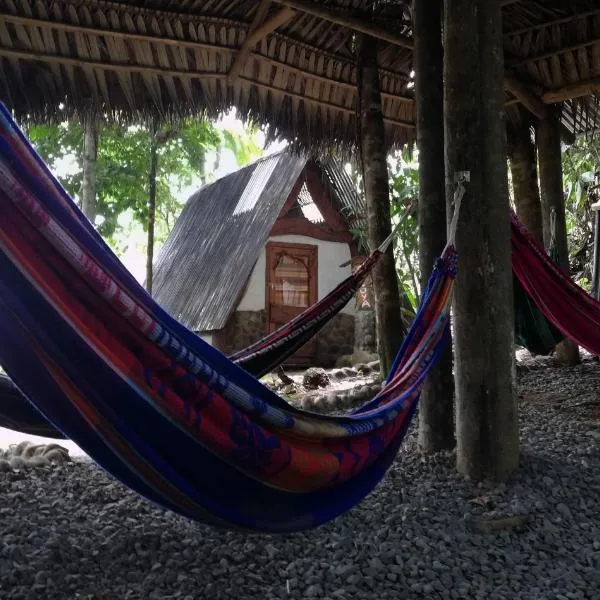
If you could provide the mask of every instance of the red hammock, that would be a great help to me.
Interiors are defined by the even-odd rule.
[[[529,296],[550,322],[567,337],[593,354],[600,355],[600,303],[575,284],[565,272],[549,257],[544,249],[526,229],[513,213],[511,217],[512,236],[512,270]]]

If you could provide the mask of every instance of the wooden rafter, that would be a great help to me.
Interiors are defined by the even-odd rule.
[[[194,79],[204,78],[211,79],[226,79],[226,73],[217,73],[206,71],[185,70],[135,64],[130,62],[124,63],[107,62],[96,60],[69,57],[60,55],[41,52],[19,50],[12,48],[0,47],[0,57],[2,56],[24,60],[45,62],[51,64],[59,64],[82,68],[89,67],[105,71],[112,71],[124,73],[134,72]]]
[[[511,67],[516,67],[526,65],[541,60],[562,55],[568,52],[572,52],[594,46],[600,43],[600,36],[575,44],[564,46],[554,50],[548,51],[531,56],[518,59],[509,63]]]
[[[272,0],[275,2],[293,9],[307,13],[319,18],[330,21],[339,25],[347,27],[359,32],[409,49],[413,49],[413,40],[405,36],[393,33],[365,20],[361,19],[336,11],[319,3],[308,0]]]
[[[235,80],[243,68],[253,47],[262,39],[292,18],[296,14],[295,11],[287,7],[281,9],[267,19],[265,18],[271,3],[271,0],[262,0],[259,5],[249,32],[242,46],[237,54],[228,74],[228,76],[231,81]]]
[[[195,50],[205,50],[226,53],[236,53],[240,49],[230,46],[207,42],[202,42],[145,34],[77,25],[28,17],[0,13],[0,20],[18,25],[39,27],[68,33],[83,34],[98,37],[107,37],[125,41],[137,41]],[[250,51],[249,56],[303,77],[345,88],[355,90],[356,86],[355,82],[334,79],[281,61],[257,51]],[[397,101],[409,103],[413,101],[412,97],[385,92],[381,94]],[[405,73],[395,72],[388,69],[381,69],[382,74],[403,79],[408,77]],[[344,56],[334,57],[340,61],[348,61]],[[248,26],[240,22],[240,26]]]
[[[545,118],[547,111],[546,107],[540,98],[525,85],[519,81],[513,76],[505,73],[504,84],[505,90],[509,91],[524,107],[540,119]]]
[[[60,55],[29,51],[24,51],[0,46],[0,55],[12,58],[45,62],[52,64],[61,64],[79,67],[89,66],[103,70],[113,70],[125,73],[129,71],[134,72],[162,75],[166,75],[194,79],[202,78],[213,79],[225,79],[228,74],[203,71],[167,69],[165,68],[141,65],[96,61],[85,59],[68,57]],[[331,79],[281,62],[264,55],[252,52],[251,54],[267,62],[307,78],[347,89],[353,93],[356,93],[356,85],[352,82]],[[414,103],[414,97],[388,92],[382,92],[382,97],[407,104]],[[224,47],[217,48],[227,50],[235,51]],[[277,87],[277,91],[284,91]],[[311,102],[311,97],[306,99]],[[297,95],[292,92],[288,92],[293,95]],[[254,80],[248,79],[251,83]],[[264,84],[256,83],[260,86]]]
[[[201,71],[170,69],[160,67],[132,64],[109,63],[105,62],[30,51],[17,50],[10,48],[0,47],[0,57],[4,56],[12,58],[46,62],[52,64],[60,64],[78,67],[90,67],[101,70],[128,73],[132,72],[171,76],[189,79],[223,80],[227,79],[227,74]],[[241,75],[237,78],[250,84],[263,89],[281,93],[290,97],[303,101],[350,114],[355,114],[355,108],[312,97],[284,88],[257,81]],[[386,123],[409,129],[414,129],[415,124],[409,121],[404,121],[388,117],[383,117]]]
[[[510,31],[504,33],[504,37],[513,37],[554,26],[566,24],[576,20],[585,19],[595,15],[600,15],[600,8],[599,8],[579,13],[537,24],[520,28],[516,30]]]
[[[600,77],[595,77],[587,80],[568,84],[562,87],[544,92],[541,98],[545,104],[559,103],[565,101],[590,95],[595,95],[600,94]]]

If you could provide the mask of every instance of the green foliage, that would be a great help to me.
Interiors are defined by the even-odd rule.
[[[30,141],[50,168],[57,167],[66,162],[75,162],[74,169],[64,170],[60,178],[61,183],[71,196],[75,196],[79,191],[81,184],[81,172],[80,155],[83,142],[83,131],[80,124],[64,122],[58,125],[29,125],[25,131]]]
[[[408,321],[413,317],[419,302],[420,292],[420,274],[418,252],[418,229],[416,212],[419,184],[418,164],[410,147],[406,146],[402,149],[394,152],[388,158],[388,167],[390,191],[390,203],[392,227],[395,231],[394,250],[399,287],[410,305],[403,308],[405,312],[404,316]],[[350,233],[358,240],[359,251],[367,253],[369,249],[367,232],[363,229],[350,229]],[[362,178],[359,170],[347,164],[347,171],[359,193],[364,193]],[[412,204],[412,210],[402,224],[399,223]]]
[[[146,229],[151,144],[153,135],[152,126],[146,122],[134,126],[112,122],[98,124],[97,184],[97,212],[96,225],[99,231],[113,246],[117,252],[122,252],[133,232],[131,219]],[[158,146],[156,239],[158,243],[165,240],[182,208],[179,198],[182,191],[193,184],[203,184],[213,176],[213,170],[208,165],[208,155],[217,155],[224,149],[231,150],[240,165],[259,156],[261,151],[251,136],[239,136],[226,129],[220,131],[211,121],[188,119],[175,124],[171,123],[160,126],[156,135]],[[70,194],[77,200],[82,182],[82,159],[83,129],[77,122],[65,122],[58,125],[30,125],[26,133],[38,152],[53,171],[58,171],[61,182]]]
[[[392,227],[396,227],[411,205],[413,210],[396,231],[395,246],[396,265],[399,282],[414,311],[417,307],[420,295],[420,284],[418,227],[416,210],[418,198],[419,182],[418,164],[410,148],[406,147],[390,155],[388,162],[390,177]]]
[[[580,137],[574,144],[563,152],[563,178],[565,194],[566,224],[569,239],[570,261],[573,275],[578,284],[588,289],[591,279],[591,265],[593,250],[593,216],[590,206],[590,190],[593,185],[596,167],[600,160],[600,140],[596,138],[588,138]]]

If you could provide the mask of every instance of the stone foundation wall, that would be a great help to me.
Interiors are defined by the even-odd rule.
[[[353,353],[354,345],[355,323],[354,316],[342,313],[338,313],[323,329],[318,336],[317,349],[317,365],[327,367],[335,365],[336,361],[340,356]]]
[[[358,350],[373,353],[377,352],[376,334],[375,311],[370,308],[364,308],[355,312],[355,319],[354,350]]]
[[[234,312],[223,329],[215,333],[213,342],[215,346],[228,355],[243,349],[262,338],[266,333],[267,329],[266,324],[266,310],[259,311],[238,311]]]
[[[225,327],[221,330],[213,332],[213,344],[223,352],[228,355],[247,347],[266,335],[266,310],[260,311],[236,311],[230,318]],[[354,316],[343,313],[339,313],[326,325],[317,337],[317,352],[315,365],[322,366],[333,366],[340,356],[353,353],[354,347],[355,323]]]

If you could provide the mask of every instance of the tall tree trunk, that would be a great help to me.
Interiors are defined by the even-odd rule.
[[[419,151],[419,244],[421,276],[421,289],[425,288],[436,258],[442,253],[446,240],[446,218],[444,146],[442,17],[442,0],[428,2],[413,0],[413,28],[415,40],[414,62],[417,109],[417,143]],[[454,385],[452,373],[452,350],[449,346],[428,378],[421,394],[419,413],[419,443],[423,452],[432,452],[450,448],[455,445],[453,399]]]
[[[548,108],[548,117],[539,121],[537,131],[538,152],[543,226],[543,237],[546,248],[551,244],[552,236],[555,235],[555,247],[560,266],[566,273],[570,272],[566,224],[560,133],[561,129],[560,118],[560,108]],[[567,364],[577,364],[580,360],[579,350],[577,345],[570,340],[565,340],[556,346],[556,356],[558,360]],[[555,231],[552,230],[553,212],[556,219]]]
[[[373,249],[380,245],[391,232],[390,198],[383,115],[381,101],[377,60],[377,41],[369,36],[363,36],[361,40],[359,78],[360,118],[360,131],[361,153],[368,219],[368,236],[369,246]],[[378,350],[380,356],[382,373],[387,373],[400,346],[405,332],[401,316],[400,298],[392,246],[388,250],[373,272]]]
[[[154,241],[155,233],[156,201],[156,183],[158,156],[157,154],[158,138],[158,128],[156,122],[153,122],[151,132],[150,161],[148,203],[147,234],[147,250],[146,273],[146,288],[149,293],[152,294],[153,278]]]
[[[530,121],[523,115],[519,122],[509,124],[507,128],[508,138],[508,154],[511,171],[515,203],[517,215],[531,234],[542,243],[543,239],[543,230],[542,213],[538,180],[536,154],[535,145],[532,136]]]
[[[97,144],[98,138],[96,119],[96,112],[91,108],[85,111],[83,122],[83,132],[82,181],[81,191],[82,211],[91,223],[95,225],[95,220],[97,213],[96,188]]]
[[[504,480],[519,466],[519,447],[517,411],[511,374],[514,335],[513,326],[512,280],[505,125],[503,118],[503,58],[501,0],[445,0],[444,40],[445,100],[445,136],[447,196],[449,204],[452,199],[456,173],[468,170],[470,178],[462,204],[456,242],[460,262],[454,295],[454,312],[457,443],[457,468],[462,474],[478,480],[485,478]]]

